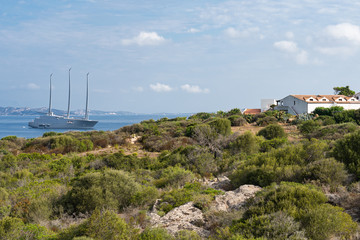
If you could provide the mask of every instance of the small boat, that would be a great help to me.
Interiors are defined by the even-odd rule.
[[[51,110],[52,96],[52,73],[50,76],[50,90],[49,105],[49,109],[47,114],[36,118],[31,122],[28,123],[29,126],[33,128],[52,129],[86,129],[93,128],[99,121],[89,120],[88,107],[88,86],[89,81],[88,79],[89,73],[87,73],[87,84],[86,99],[86,103],[85,118],[70,118],[70,89],[71,85],[70,76],[71,67],[69,70],[69,84],[68,105],[67,116],[54,115]]]

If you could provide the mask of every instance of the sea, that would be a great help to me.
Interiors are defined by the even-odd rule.
[[[164,113],[162,114],[142,114],[120,115],[94,115],[90,116],[90,119],[99,121],[94,128],[86,130],[70,130],[73,131],[87,131],[96,130],[109,131],[116,130],[124,126],[131,125],[142,121],[151,119],[156,120],[167,117],[168,119],[179,117],[187,117],[192,114],[181,113],[177,114],[168,114]],[[28,126],[28,122],[32,121],[36,116],[0,116],[0,139],[7,136],[15,136],[29,139],[30,138],[34,138],[42,136],[46,132],[53,131],[58,132],[62,132],[71,131],[68,129],[38,129],[32,128]],[[78,118],[75,115],[74,118]]]

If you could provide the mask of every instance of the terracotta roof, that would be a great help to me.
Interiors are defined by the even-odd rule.
[[[343,104],[349,103],[353,103],[360,104],[360,101],[353,97],[350,97],[343,95],[290,95],[301,100],[305,101],[309,103],[330,103],[328,102],[335,103],[333,102],[340,103],[345,103]],[[351,101],[352,98],[355,100]],[[312,101],[310,100],[313,99]]]
[[[244,109],[246,110],[242,113],[245,114],[252,114],[253,115],[261,113],[261,109]]]

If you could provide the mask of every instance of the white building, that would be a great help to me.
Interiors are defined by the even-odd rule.
[[[290,95],[280,100],[277,100],[277,106],[274,108],[277,110],[281,110],[286,111],[291,114],[295,115],[313,112],[317,107],[323,107],[328,108],[334,106],[342,106],[345,110],[354,109],[360,109],[360,100],[355,97],[349,97],[342,95]]]
[[[272,105],[276,105],[276,100],[274,99],[261,99],[261,112],[264,112],[270,109]]]

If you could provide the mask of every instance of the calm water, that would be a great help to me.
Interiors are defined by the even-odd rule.
[[[58,129],[54,130],[46,129],[36,129],[28,127],[28,122],[33,120],[36,116],[0,116],[0,139],[6,136],[13,135],[18,137],[31,138],[42,136],[46,132],[52,131],[61,132],[70,131],[67,129]],[[89,130],[102,130],[106,131],[111,130],[115,130],[127,125],[130,125],[141,122],[141,121],[151,119],[157,120],[165,117],[172,118],[185,116],[189,116],[191,114],[149,114],[147,115],[130,115],[122,116],[112,115],[90,116],[90,120],[97,120],[99,121],[95,127]]]

